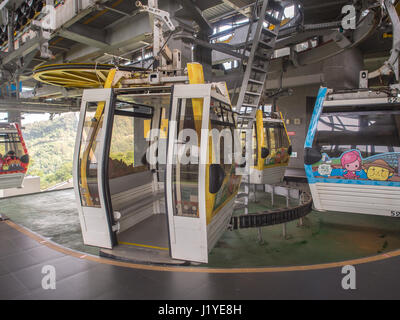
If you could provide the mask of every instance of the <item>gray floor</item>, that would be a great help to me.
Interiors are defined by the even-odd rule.
[[[185,264],[185,262],[180,261],[170,258],[168,237],[167,218],[165,214],[155,214],[118,235],[118,240],[119,244],[112,249],[100,249],[100,256],[112,258],[119,260],[142,263],[166,264],[179,265]]]
[[[290,178],[306,178],[306,174],[304,168],[298,169],[300,168],[287,168],[285,171],[285,177]]]
[[[341,283],[343,276],[340,268],[320,270],[270,273],[252,273],[228,274],[149,271],[102,264],[76,258],[60,253],[42,245],[0,221],[0,299],[190,299],[330,299],[400,299],[400,279],[398,272],[400,265],[400,257],[356,266],[357,276],[357,290],[342,290]],[[46,264],[56,267],[56,290],[43,290],[41,283],[43,278],[42,269]]]
[[[169,247],[168,238],[167,218],[165,214],[155,214],[118,235],[118,242],[125,242],[167,248]]]

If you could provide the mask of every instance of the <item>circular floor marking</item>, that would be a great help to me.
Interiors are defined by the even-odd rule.
[[[99,263],[136,269],[156,271],[181,272],[206,273],[261,273],[282,272],[319,270],[342,267],[346,265],[356,265],[389,259],[395,257],[400,256],[400,250],[397,250],[382,254],[369,257],[330,263],[299,266],[277,267],[238,268],[218,268],[196,267],[173,266],[147,265],[120,261],[103,258],[90,255],[84,255],[80,252],[70,249],[49,241],[37,234],[28,229],[21,226],[9,220],[5,220],[6,224],[41,244],[59,252],[79,259],[83,259]]]

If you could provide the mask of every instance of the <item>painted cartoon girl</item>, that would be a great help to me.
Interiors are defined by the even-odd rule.
[[[344,178],[349,179],[356,179],[360,177],[358,173],[362,168],[362,160],[359,151],[354,150],[346,152],[342,155],[341,159],[341,163],[343,170],[344,168],[343,176]]]

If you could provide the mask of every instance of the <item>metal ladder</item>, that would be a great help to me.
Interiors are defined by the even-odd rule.
[[[250,164],[247,168],[248,171],[242,176],[241,185],[245,186],[244,187],[244,191],[238,193],[236,197],[234,210],[239,210],[244,209],[244,214],[248,214],[249,209],[248,209],[250,194]],[[238,128],[244,131],[246,130],[246,135],[250,133],[250,139],[252,139],[252,129],[257,109],[254,109],[250,115],[238,115],[237,119],[238,123]],[[253,149],[249,150],[246,146],[246,159],[253,156]]]
[[[279,2],[270,0],[263,0],[261,9],[258,14],[253,15],[252,22],[249,27],[248,33],[252,34],[253,25],[256,21],[257,25],[256,30],[252,40],[248,41],[243,44],[244,48],[244,52],[250,52],[248,56],[244,54],[244,61],[247,61],[245,70],[235,110],[241,114],[250,114],[252,110],[257,109],[264,91],[264,85],[267,77],[269,62],[274,53],[276,42],[280,28],[280,24],[284,13],[284,9]]]
[[[268,70],[269,66],[269,62],[273,56],[276,42],[279,32],[284,12],[284,8],[278,1],[268,0],[263,0],[261,8],[258,12],[258,0],[256,3],[246,39],[245,43],[243,44],[242,63],[247,62],[238,98],[234,109],[238,114],[238,128],[249,131],[252,129],[256,116],[256,112],[260,105],[261,100],[264,93]],[[236,205],[234,210],[245,209],[245,214],[248,214],[248,208],[250,193],[250,171],[247,176],[243,176],[242,181],[244,185],[244,192],[238,194]],[[257,23],[253,38],[250,41],[254,23]],[[252,150],[246,150],[248,156],[252,156]],[[233,94],[235,98],[236,90],[236,86]],[[238,200],[244,198],[244,203]]]

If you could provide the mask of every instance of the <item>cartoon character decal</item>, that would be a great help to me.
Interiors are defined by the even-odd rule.
[[[323,154],[322,160],[312,166],[313,176],[316,178],[324,178],[350,180],[365,180],[385,182],[384,181],[400,182],[399,165],[400,153],[388,153],[380,154],[363,159],[359,150],[351,150],[345,152],[338,158],[329,158],[328,154]]]
[[[321,164],[318,168],[318,170],[317,171],[320,176],[330,176],[333,169],[332,168],[330,164]]]
[[[391,167],[389,166],[387,162],[381,159],[379,159],[369,163],[365,163],[364,167],[367,173],[367,176],[369,180],[382,181],[387,181],[393,177],[395,170]]]
[[[362,161],[361,156],[359,152],[355,150],[353,150],[343,154],[341,157],[341,161],[342,169],[344,170],[343,175],[344,178],[349,179],[355,179],[359,178],[359,174],[357,174],[361,169],[362,165]]]

